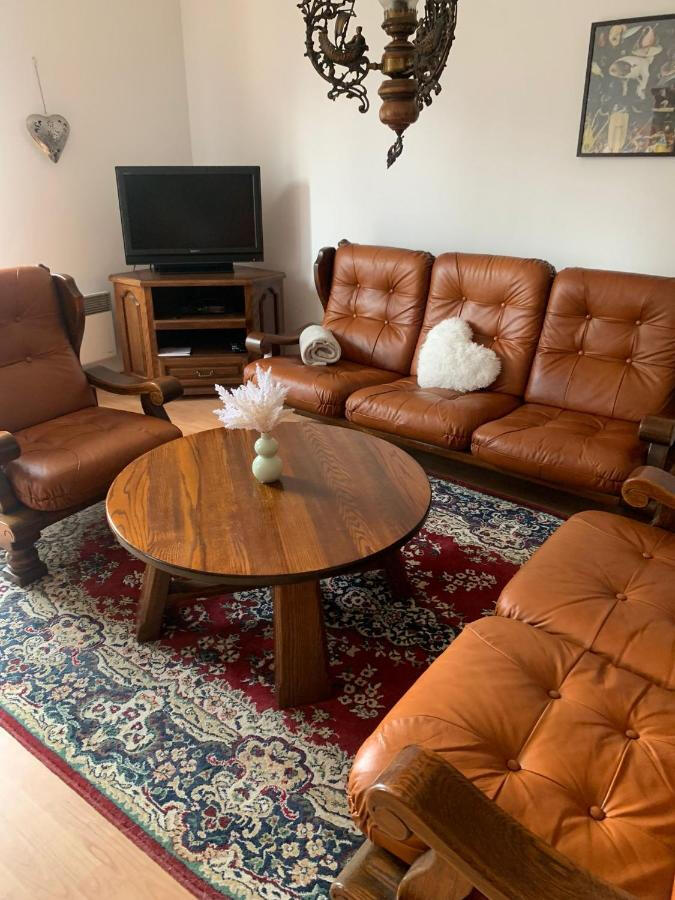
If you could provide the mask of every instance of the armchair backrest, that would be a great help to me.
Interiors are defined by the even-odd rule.
[[[71,342],[78,335],[71,316],[67,317],[61,307],[61,301],[52,276],[48,269],[36,266],[0,270],[0,429],[14,432],[95,404],[95,399]]]
[[[502,363],[501,373],[489,390],[521,397],[523,395],[539,335],[555,271],[549,263],[539,260],[477,254],[447,253],[436,258],[432,273],[428,304],[411,371],[416,376],[419,352],[430,330],[448,317],[458,317],[468,322],[474,333],[474,341],[495,351]]]
[[[675,278],[572,268],[560,272],[554,283],[526,393],[527,402],[631,421],[639,421],[644,415],[662,413],[672,400],[675,389]]]
[[[432,255],[426,252],[345,243],[338,248],[335,257],[329,298],[322,323],[334,333],[341,346],[343,358],[349,361],[407,375],[423,320],[433,259]]]

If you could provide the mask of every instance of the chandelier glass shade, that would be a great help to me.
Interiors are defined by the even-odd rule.
[[[354,24],[356,0],[302,0],[297,4],[304,18],[306,55],[319,75],[332,86],[327,95],[333,101],[342,96],[357,100],[361,112],[366,113],[370,106],[365,80],[371,70],[379,70],[385,77],[378,92],[382,102],[379,119],[396,133],[396,140],[388,152],[387,163],[389,168],[399,157],[403,149],[403,134],[418,118],[420,113],[441,91],[440,78],[445,68],[455,35],[458,0],[425,0],[421,18],[418,14],[419,0],[378,0],[384,10],[383,29],[390,39],[379,62],[372,62],[368,56],[369,49],[361,27]]]

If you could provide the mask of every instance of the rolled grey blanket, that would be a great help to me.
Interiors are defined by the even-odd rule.
[[[319,325],[311,325],[304,329],[300,335],[299,341],[301,357],[304,364],[310,366],[324,366],[338,362],[341,357],[341,347],[331,331]]]

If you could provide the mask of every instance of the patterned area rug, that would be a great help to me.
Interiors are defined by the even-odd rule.
[[[381,572],[323,581],[330,659],[338,687],[335,700],[281,713],[273,705],[271,597],[266,589],[207,599],[173,614],[162,641],[138,646],[131,630],[142,572],[140,564],[116,544],[107,527],[101,504],[46,530],[40,551],[52,574],[25,591],[0,581],[0,722],[198,896],[271,899],[327,897],[331,881],[363,840],[349,820],[344,789],[352,755],[381,717],[468,622],[491,613],[503,585],[560,523],[553,516],[433,479],[433,507],[424,530],[400,552],[404,600],[393,598]]]

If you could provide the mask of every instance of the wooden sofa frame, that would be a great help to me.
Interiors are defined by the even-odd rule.
[[[550,509],[566,514],[591,507],[629,513],[628,509],[620,509],[621,499],[613,496],[579,489],[566,489],[562,486],[512,473],[506,473],[467,451],[452,450],[418,440],[383,432],[353,423],[344,418],[333,418],[298,409],[299,414],[325,423],[362,431],[387,440],[413,452],[428,471],[438,470],[441,475],[453,476],[470,482],[479,488],[493,489],[526,502],[544,502]],[[647,465],[667,469],[675,447],[675,419],[664,416],[646,416],[640,423],[639,438],[648,444]],[[255,357],[268,357],[279,354],[284,347],[297,346],[304,325],[294,333],[278,335],[261,332],[251,332],[246,341],[247,350]],[[335,247],[324,247],[319,252],[314,265],[314,281],[318,297],[325,312],[329,301],[336,251]],[[339,246],[350,243],[344,239]]]
[[[7,551],[7,563],[2,572],[3,577],[19,586],[26,586],[47,573],[46,565],[39,558],[35,544],[44,528],[104,499],[105,493],[85,503],[59,511],[38,511],[25,506],[18,500],[3,470],[4,466],[21,455],[21,449],[17,440],[10,432],[0,430],[0,546]],[[118,373],[103,366],[83,368],[90,385],[115,394],[139,396],[144,414],[169,421],[164,404],[181,396],[183,392],[180,382],[173,377],[164,376],[149,380],[137,376]],[[51,273],[52,280],[59,298],[66,331],[75,354],[79,361],[85,323],[84,299],[71,276]]]
[[[630,895],[601,881],[573,863],[523,827],[438,754],[411,745],[402,751],[365,795],[369,819],[379,833],[401,841],[414,835],[428,850],[411,867],[367,839],[333,884],[330,895],[333,900],[458,900],[466,895],[468,884],[477,888],[490,900],[629,900]],[[623,485],[623,497],[629,505],[644,509],[656,503],[655,524],[675,531],[675,476],[650,466],[637,469]]]

